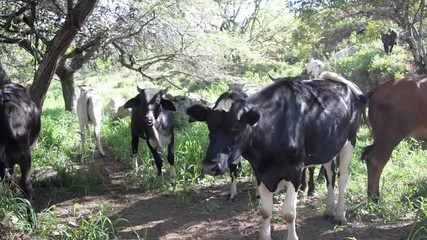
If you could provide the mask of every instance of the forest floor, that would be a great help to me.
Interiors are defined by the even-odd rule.
[[[233,202],[227,202],[226,198],[229,190],[229,182],[221,181],[215,185],[168,193],[162,193],[158,191],[147,191],[136,188],[127,188],[123,180],[124,174],[131,170],[107,153],[107,157],[96,159],[100,163],[105,181],[97,186],[96,191],[88,194],[75,193],[68,188],[56,187],[54,193],[40,183],[34,183],[36,209],[46,209],[55,204],[58,219],[67,224],[73,224],[80,217],[90,218],[90,214],[102,205],[109,207],[110,219],[127,219],[121,222],[120,239],[162,239],[166,240],[197,239],[209,240],[218,239],[257,239],[262,217],[259,211],[259,202],[256,197],[254,183],[239,181],[237,199]],[[347,239],[371,240],[378,239],[406,239],[411,227],[413,216],[409,216],[396,222],[385,222],[378,218],[368,218],[361,220],[356,219],[354,209],[347,210],[348,226],[337,226],[333,219],[325,219],[316,210],[318,202],[317,197],[308,197],[298,201],[297,208],[297,233],[300,239],[320,240]],[[280,213],[281,199],[275,199],[274,210],[272,221],[272,239],[286,239],[287,229],[285,222],[281,220]],[[76,204],[80,207],[78,217],[74,212]]]

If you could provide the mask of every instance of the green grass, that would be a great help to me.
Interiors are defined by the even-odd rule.
[[[0,182],[0,190],[1,194],[0,201],[0,231],[0,236],[2,232],[7,239],[12,239],[16,237],[18,232],[25,231],[29,233],[29,234],[33,233],[33,225],[28,220],[27,208],[32,210],[30,202],[26,199],[15,195],[6,183]],[[33,210],[31,214],[32,219],[37,219]]]
[[[47,209],[41,214],[40,222],[42,222],[41,228],[37,230],[37,235],[42,239],[117,239],[119,229],[118,225],[124,225],[120,223],[127,220],[122,219],[112,220],[107,216],[108,212],[104,209],[102,204],[99,204],[99,207],[89,212],[89,214],[82,215],[80,204],[75,204],[72,214],[67,216],[68,222],[64,222],[57,218],[56,206],[54,205]]]

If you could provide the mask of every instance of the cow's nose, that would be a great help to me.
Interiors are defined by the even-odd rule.
[[[153,119],[150,117],[146,117],[144,123],[146,124],[144,125],[151,126],[153,125]]]
[[[203,173],[215,176],[220,174],[221,172],[221,164],[219,163],[216,163],[212,164],[203,164],[202,168],[203,172]]]

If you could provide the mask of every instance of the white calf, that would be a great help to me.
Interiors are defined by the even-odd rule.
[[[105,156],[104,152],[101,145],[100,136],[101,122],[103,114],[103,107],[100,98],[92,89],[90,85],[80,85],[80,95],[77,102],[77,113],[80,126],[80,130],[82,141],[82,154],[85,150],[85,129],[87,129],[89,135],[90,134],[89,125],[91,122],[94,126],[94,133],[95,135],[97,148],[101,155]]]
[[[307,67],[307,73],[310,77],[311,79],[315,78],[319,78],[320,74],[325,71],[325,65],[322,61],[318,60],[316,60],[313,58],[308,62]]]

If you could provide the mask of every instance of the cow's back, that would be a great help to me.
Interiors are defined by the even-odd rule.
[[[100,123],[102,118],[104,109],[102,104],[101,99],[98,95],[93,92],[89,95],[88,104],[88,112],[89,120],[93,123]]]
[[[319,163],[326,163],[336,155],[350,136],[354,142],[359,121],[358,120],[365,103],[358,99],[345,84],[325,80],[297,81],[299,82],[280,82],[261,91],[259,95],[248,98],[248,102],[257,106],[256,108],[262,110],[261,115],[262,121],[259,121],[254,129],[253,141],[259,151],[253,154],[270,153],[286,152],[293,154],[303,148],[306,164]]]
[[[369,107],[369,117],[375,139],[377,134],[382,134],[385,132],[381,129],[386,126],[392,129],[399,129],[400,134],[407,135],[423,139],[427,139],[427,110],[427,75],[422,75],[403,78],[394,78],[379,85],[370,92]]]

